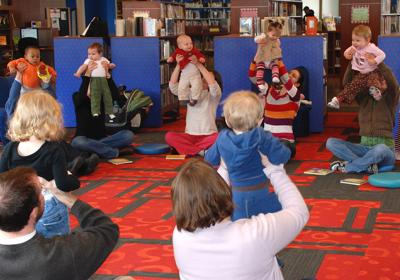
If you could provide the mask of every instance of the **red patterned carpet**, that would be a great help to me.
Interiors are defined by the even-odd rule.
[[[283,270],[285,279],[294,280],[313,276],[319,280],[348,279],[365,279],[378,280],[400,279],[400,269],[398,265],[400,257],[400,192],[396,190],[377,189],[367,184],[360,186],[342,185],[339,180],[348,177],[367,177],[364,175],[332,174],[325,176],[304,175],[303,171],[312,167],[320,167],[327,168],[333,157],[325,148],[324,143],[328,137],[338,137],[357,141],[357,121],[355,113],[328,113],[325,132],[298,139],[297,155],[287,166],[287,171],[304,196],[311,212],[311,217],[305,229],[284,251],[279,254],[285,265]],[[156,156],[132,155],[133,163],[118,166],[107,163],[101,163],[97,171],[90,176],[82,178],[83,186],[78,192],[81,199],[103,210],[120,226],[121,238],[117,247],[92,279],[111,279],[120,275],[132,275],[136,280],[178,279],[178,272],[174,262],[171,240],[174,222],[171,212],[171,203],[169,197],[170,183],[184,161],[176,161],[166,160],[164,155]],[[146,130],[137,137],[136,142],[160,141],[164,130],[183,130],[184,124],[182,120],[157,129]],[[73,220],[74,227],[77,221]]]

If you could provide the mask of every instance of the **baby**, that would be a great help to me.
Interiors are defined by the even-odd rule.
[[[178,86],[178,96],[179,100],[189,100],[189,105],[194,106],[199,98],[202,91],[202,80],[201,75],[197,67],[193,64],[192,64],[190,59],[193,55],[197,57],[198,61],[205,64],[205,58],[203,54],[197,49],[193,47],[193,43],[191,38],[186,35],[180,35],[177,39],[177,43],[178,47],[175,51],[167,60],[168,64],[176,61],[176,55],[182,55],[183,59],[179,63],[181,71],[181,75]]]
[[[279,68],[277,62],[279,60],[282,58],[282,52],[280,46],[280,38],[282,31],[282,24],[278,22],[270,22],[268,26],[268,31],[267,35],[264,33],[260,35],[255,37],[255,41],[257,44],[257,51],[254,60],[256,63],[256,73],[257,85],[261,91],[265,92],[266,84],[265,86],[264,76],[265,68],[271,69],[272,73],[272,83],[276,85],[280,83],[279,74]]]
[[[47,89],[50,83],[55,83],[56,75],[55,70],[51,67],[46,65],[40,61],[40,51],[38,47],[34,46],[28,46],[25,50],[24,56],[25,57],[10,61],[7,66],[11,74],[16,74],[18,71],[21,75],[21,83],[22,85],[21,90],[21,94],[29,90],[40,89]]]
[[[333,98],[327,105],[332,108],[339,109],[342,102],[350,104],[354,100],[358,93],[359,93],[365,89],[369,89],[369,94],[376,100],[380,100],[382,94],[387,88],[387,83],[377,68],[377,66],[385,59],[385,53],[374,44],[370,42],[371,38],[371,29],[365,25],[357,25],[352,32],[352,45],[343,53],[346,59],[351,60],[352,68],[356,73],[351,82],[345,85],[343,91],[337,96]]]
[[[79,67],[74,76],[79,77],[85,72],[88,68],[89,63],[96,63],[97,67],[91,72],[90,86],[89,87],[88,95],[90,95],[91,103],[91,112],[94,117],[100,116],[101,111],[101,100],[103,100],[105,114],[109,115],[111,120],[115,118],[115,116],[113,113],[113,102],[111,92],[108,85],[107,79],[110,75],[108,70],[116,67],[116,65],[110,62],[102,56],[103,50],[102,45],[98,43],[92,43],[88,48],[88,58],[84,62],[84,64]]]

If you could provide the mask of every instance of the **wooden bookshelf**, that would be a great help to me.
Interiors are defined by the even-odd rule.
[[[0,76],[4,76],[8,73],[7,66],[8,62],[13,58],[14,48],[13,35],[12,30],[15,24],[13,15],[12,10],[10,5],[0,5],[0,23],[1,21],[0,28]]]

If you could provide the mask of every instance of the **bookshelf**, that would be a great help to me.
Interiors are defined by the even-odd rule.
[[[288,19],[287,21],[290,34],[299,34],[303,32],[303,15],[302,17],[303,4],[301,0],[297,1],[293,0],[292,1],[280,0],[271,0],[271,8],[270,15],[273,17],[287,17]]]
[[[7,66],[8,62],[13,58],[14,43],[13,42],[12,29],[15,25],[14,18],[12,12],[11,1],[0,1],[0,17],[0,76],[4,76],[8,73]]]
[[[154,105],[151,108],[149,114],[144,123],[145,127],[160,127],[163,123],[163,117],[168,113],[173,111],[176,116],[179,112],[179,103],[177,97],[171,94],[168,87],[169,78],[174,66],[165,62],[172,51],[175,40],[171,41],[171,37],[111,37],[111,50],[112,60],[117,66],[113,71],[113,78],[117,84],[123,84],[132,89],[137,88],[144,91],[146,95],[151,97]]]
[[[170,3],[146,1],[122,1],[122,16],[125,21],[126,28],[128,36],[137,36],[138,34],[133,33],[130,34],[128,30],[137,29],[137,23],[134,19],[135,14],[147,14],[151,18],[160,20],[162,24],[160,34],[155,35],[168,36],[174,36],[186,33],[185,32],[185,5],[181,3],[177,3],[173,2]],[[139,36],[143,36],[140,33]]]
[[[400,0],[382,0],[381,9],[381,35],[392,34],[400,34],[400,28],[399,30],[400,20]]]
[[[340,75],[341,71],[341,58],[343,51],[341,47],[340,40],[341,42],[341,33],[338,31],[327,31],[327,38],[328,42],[327,53],[327,74],[330,76],[335,76]]]

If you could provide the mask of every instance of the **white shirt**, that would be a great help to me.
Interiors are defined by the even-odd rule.
[[[186,124],[185,133],[192,135],[209,135],[217,132],[217,129],[215,121],[216,117],[216,112],[219,102],[221,98],[221,89],[217,82],[214,84],[209,86],[209,90],[203,90],[197,103],[193,106],[188,105],[187,107]],[[174,95],[178,95],[178,83],[170,83],[169,86],[171,91]]]
[[[199,229],[192,233],[183,230],[179,231],[175,228],[173,235],[173,242],[174,254],[181,280],[205,280],[209,279],[222,280],[271,280],[284,279],[275,255],[289,244],[300,232],[309,218],[309,213],[306,205],[301,195],[284,170],[282,166],[269,166],[265,170],[273,185],[284,210],[271,214],[260,214],[249,219],[242,219],[234,222],[227,220],[205,229]]]
[[[26,235],[14,238],[0,238],[0,245],[16,245],[24,243],[28,241],[34,237],[36,233],[36,230],[34,230],[34,231]]]
[[[84,64],[88,65],[91,61],[95,62],[97,65],[97,66],[91,73],[91,77],[106,77],[106,73],[105,69],[102,64],[103,61],[110,63],[109,60],[104,57],[102,57],[98,60],[93,61],[95,60],[86,59],[84,62]]]

